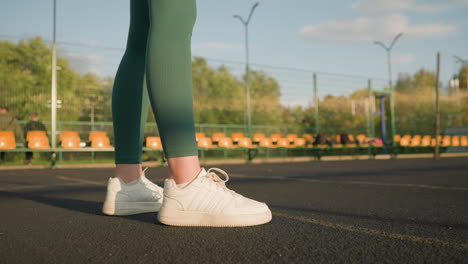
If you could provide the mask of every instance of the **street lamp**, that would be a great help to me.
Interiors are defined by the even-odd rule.
[[[247,104],[247,118],[248,136],[252,138],[252,131],[250,101],[250,90],[251,86],[250,81],[249,58],[248,45],[248,25],[255,9],[259,4],[257,1],[252,7],[250,11],[250,13],[247,20],[244,20],[241,16],[237,15],[232,16],[238,19],[242,22],[245,27],[245,41],[246,63],[246,84]]]
[[[57,131],[56,127],[57,113],[57,69],[56,46],[56,0],[53,0],[53,33],[52,56],[52,65],[51,88],[51,133],[51,140],[52,150],[55,150],[56,146],[56,135]]]
[[[386,46],[386,45],[379,41],[374,41],[374,44],[378,45],[382,47],[386,50],[387,54],[388,68],[388,75],[389,87],[391,92],[390,101],[391,123],[392,145],[392,149],[395,154],[396,144],[396,143],[394,139],[396,134],[395,130],[395,126],[394,105],[394,96],[392,83],[391,62],[391,51],[396,42],[403,34],[404,33],[398,33],[394,38],[390,45],[391,46]]]
[[[468,60],[465,60],[457,56],[453,56],[456,60],[458,62],[464,65],[468,65]]]

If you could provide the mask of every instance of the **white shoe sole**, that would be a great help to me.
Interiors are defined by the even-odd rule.
[[[160,223],[173,226],[194,226],[217,227],[232,227],[251,226],[265,224],[271,221],[272,215],[270,210],[261,213],[253,214],[227,215],[215,215],[199,212],[192,212],[172,210],[164,210],[158,214],[158,219]]]
[[[117,206],[115,202],[111,202],[105,201],[103,207],[102,212],[107,215],[129,215],[145,213],[152,212],[158,212],[163,204],[156,202],[118,202]]]

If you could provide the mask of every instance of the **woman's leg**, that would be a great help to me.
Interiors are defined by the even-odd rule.
[[[112,97],[112,111],[114,126],[115,148],[115,161],[116,165],[115,176],[120,178],[126,182],[130,182],[136,179],[142,174],[141,165],[141,155],[144,129],[149,105],[148,97],[144,80],[146,53],[146,48],[149,25],[149,21],[148,4],[146,0],[130,0],[130,25],[127,43],[126,50],[118,69],[115,80]]]
[[[198,158],[198,150],[195,138],[192,85],[191,33],[196,19],[196,0],[149,0],[150,16],[150,26],[147,50],[147,82],[149,90],[149,96],[158,125],[165,155],[168,161],[170,176],[178,183],[188,182],[197,176],[201,169]]]

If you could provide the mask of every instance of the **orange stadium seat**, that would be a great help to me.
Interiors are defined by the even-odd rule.
[[[112,147],[110,143],[110,140],[108,136],[94,136],[91,142],[91,147],[96,148],[108,148]]]
[[[279,138],[277,141],[277,147],[287,148],[291,147],[290,142],[291,141],[287,138]]]
[[[49,149],[50,147],[49,143],[49,139],[45,136],[30,136],[28,142],[28,148],[33,149]]]
[[[295,138],[298,138],[298,135],[294,133],[289,133],[291,134],[287,134],[286,138],[288,139],[290,143],[293,143]]]
[[[64,148],[70,149],[77,148],[81,148],[80,142],[81,143],[79,138],[75,137],[63,137],[61,140],[61,146]]]
[[[276,143],[277,142],[280,137],[281,139],[281,134],[276,133],[274,134],[270,134],[270,138],[271,138],[273,143]]]
[[[154,149],[163,149],[160,137],[154,136],[149,136],[151,137],[146,137],[146,147],[147,147]]]
[[[213,133],[211,137],[213,143],[214,142],[219,142],[219,140],[226,137],[224,133],[220,132],[216,132],[218,133]]]
[[[88,140],[92,142],[94,138],[99,137],[108,137],[107,132],[103,131],[90,131],[89,134]]]
[[[368,146],[368,144],[369,140],[366,135],[362,134],[358,134],[356,137],[357,140],[359,145],[362,146]]]
[[[0,149],[4,150],[11,149],[15,149],[16,147],[15,137],[13,131],[0,131]]]
[[[33,137],[47,137],[46,131],[34,130],[32,130],[27,132],[26,140],[29,141]]]
[[[204,138],[206,137],[204,132],[196,132],[196,136],[195,134],[196,138],[197,143],[199,139]]]
[[[401,139],[401,135],[397,134],[394,136],[394,141],[397,142],[399,142]]]
[[[61,140],[65,137],[78,137],[79,139],[79,135],[77,131],[62,131],[60,134],[60,140]]]
[[[232,133],[231,137],[234,143],[238,143],[238,142],[240,139],[245,137],[244,134],[245,133],[237,132],[236,133]]]
[[[424,136],[421,141],[421,142],[420,146],[425,147],[427,147],[431,145],[431,140],[432,140],[431,136]]]
[[[225,137],[224,138],[220,138],[218,141],[218,147],[229,148],[234,148],[234,146],[231,138]]]
[[[74,131],[62,131],[60,135],[61,146],[64,148],[81,148],[81,141],[78,132]]]
[[[200,137],[197,143],[198,147],[203,148],[214,148],[214,144],[213,146],[211,138],[205,137],[201,138]]]
[[[460,141],[460,146],[465,147],[467,147],[468,145],[468,136],[461,136]]]
[[[253,136],[253,142],[257,143],[260,142],[261,139],[265,138],[265,134],[263,133],[255,133]]]
[[[273,143],[271,138],[261,138],[259,142],[259,147],[270,148],[276,148],[276,147]]]
[[[314,136],[311,134],[306,134],[308,133],[304,134],[303,133],[302,138],[303,138],[305,139],[307,143],[313,143],[314,139]]]
[[[305,138],[295,138],[293,143],[292,147],[306,147],[307,143]]]
[[[451,136],[445,135],[444,137],[443,135],[441,146],[446,147],[452,146],[451,145]]]
[[[244,138],[239,138],[238,143],[238,147],[247,148],[253,148],[255,147],[252,143],[251,139],[247,137],[242,137]]]
[[[453,136],[452,139],[451,145],[456,147],[459,146],[460,146],[460,137],[458,136]]]
[[[402,137],[399,142],[400,144],[400,146],[409,146],[410,144],[410,139],[409,139],[406,137]]]
[[[416,135],[417,136],[413,136],[415,137],[411,138],[410,142],[410,146],[412,147],[416,147],[420,146],[421,142],[421,136]]]

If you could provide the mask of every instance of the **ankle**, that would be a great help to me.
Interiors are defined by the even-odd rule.
[[[190,182],[198,176],[202,170],[202,168],[197,168],[191,173],[183,173],[171,174],[169,177],[169,178],[174,180],[178,185],[181,184],[185,184]]]
[[[169,167],[169,178],[174,180],[178,184],[186,183],[191,181],[198,176],[202,169],[201,168],[199,163],[198,156],[186,156],[182,157],[173,157],[167,159]]]
[[[116,164],[116,167],[114,176],[121,179],[124,183],[129,183],[138,179],[143,175],[143,173],[141,169],[141,164]]]

